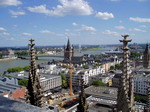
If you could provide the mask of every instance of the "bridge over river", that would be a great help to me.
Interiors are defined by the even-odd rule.
[[[64,58],[64,56],[62,55],[37,55],[35,56],[36,58],[37,61],[40,57],[49,57],[60,58]],[[30,59],[30,56],[18,56],[18,58],[23,59],[28,59],[26,60]]]

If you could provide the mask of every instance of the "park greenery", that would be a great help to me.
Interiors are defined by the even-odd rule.
[[[67,80],[64,74],[62,73],[58,74],[61,76],[62,80],[62,88],[66,88],[68,85],[67,84]]]
[[[93,61],[97,62],[100,62],[100,59],[96,59]]]
[[[99,80],[94,80],[92,83],[92,85],[97,86],[105,86],[107,85]]]
[[[26,51],[15,51],[15,53],[14,54],[18,56],[28,56],[30,54]]]
[[[110,66],[110,70],[121,70],[123,66],[123,64],[121,63],[119,64],[114,65],[116,66]]]
[[[95,47],[93,48],[87,48],[87,50],[93,51],[97,50],[101,50],[103,48]]]
[[[92,66],[97,67],[98,67],[102,65],[102,63],[97,63]]]
[[[8,74],[9,73],[13,73],[23,71],[29,71],[30,66],[29,65],[25,65],[27,66],[21,67],[21,66],[10,68],[7,69]]]
[[[2,59],[2,55],[0,55],[0,59]]]
[[[142,96],[137,96],[136,94],[135,99],[135,101],[144,103],[148,102],[148,99],[147,98]]]
[[[18,80],[18,84],[22,86],[27,87],[28,83],[28,80],[26,79],[20,79],[22,80]]]
[[[135,52],[131,52],[130,55],[131,60],[132,59],[136,59],[135,60],[139,58],[142,54],[143,53]]]
[[[89,66],[87,65],[83,65],[82,68],[87,69],[89,69]]]

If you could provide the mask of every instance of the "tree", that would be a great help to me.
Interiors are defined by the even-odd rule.
[[[117,64],[115,65],[115,69],[121,69],[123,66],[122,62],[121,64]]]
[[[22,86],[27,87],[28,83],[28,80],[24,79],[20,79],[22,80],[18,80],[18,84]]]
[[[135,52],[131,52],[130,57],[130,58],[134,59],[138,59],[142,54],[143,53]]]
[[[82,66],[84,69],[88,69],[90,67],[88,65],[84,65]]]
[[[7,72],[11,73],[23,71],[23,67],[19,67],[21,66],[18,67],[8,68]]]
[[[10,68],[7,69],[7,72],[10,73],[18,72],[23,71],[29,71],[30,66],[29,65],[25,65],[27,66],[21,67],[21,66]]]
[[[92,85],[97,86],[105,86],[107,85],[99,80],[94,80],[92,83]]]
[[[110,66],[110,70],[114,70],[116,68],[114,66]]]
[[[61,76],[62,80],[62,88],[66,88],[67,86],[67,80],[64,74],[62,73],[58,74]]]
[[[14,54],[18,56],[27,56],[29,53],[26,51],[15,51],[15,53]]]
[[[102,65],[102,63],[98,63],[94,64],[94,67],[98,67]]]
[[[146,103],[148,100],[147,98],[140,96],[135,96],[135,100],[138,102]]]
[[[95,59],[95,62],[100,62],[100,59]]]
[[[24,72],[25,71],[29,71],[30,67],[30,65],[27,65],[23,67]]]

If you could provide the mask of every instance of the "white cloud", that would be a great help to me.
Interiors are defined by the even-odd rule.
[[[115,28],[121,30],[125,29],[125,27],[123,26],[115,26]]]
[[[0,31],[6,31],[6,29],[2,27],[0,27]]]
[[[9,12],[11,13],[12,17],[18,18],[16,17],[19,15],[23,15],[27,14],[23,11],[16,11],[10,10]]]
[[[108,30],[105,30],[105,31],[101,33],[109,35],[118,36],[119,34],[119,33]]]
[[[122,19],[121,21],[120,19],[119,23],[123,23]]]
[[[96,29],[94,27],[90,26],[88,26],[82,25],[82,28],[77,30],[80,31],[96,31]]]
[[[22,4],[22,2],[18,0],[0,0],[0,6],[17,6],[21,4]]]
[[[95,17],[96,17],[103,20],[107,20],[115,17],[114,16],[112,13],[104,12],[99,12],[97,13],[96,13]]]
[[[135,17],[137,18],[130,17],[129,20],[137,22],[150,22],[150,18],[143,18]]]
[[[43,30],[41,31],[40,32],[40,33],[49,34],[53,34],[55,33],[48,30]]]
[[[12,37],[7,40],[10,40],[12,41],[16,39]]]
[[[59,1],[61,5],[58,5],[51,10],[49,9],[47,9],[46,5],[42,5],[33,7],[28,7],[28,10],[32,12],[38,13],[42,13],[50,16],[58,16],[73,15],[91,15],[93,13],[93,9],[89,6],[88,2],[87,2],[84,0],[59,0]]]
[[[69,29],[65,29],[66,32],[69,32],[71,30]]]
[[[32,34],[28,33],[22,33],[22,36],[32,36]]]
[[[10,34],[6,32],[2,32],[4,33],[0,33],[0,36],[10,36]]]
[[[147,32],[145,30],[137,29],[139,28],[135,28],[133,29],[129,29],[129,31],[133,31],[142,32]]]
[[[139,27],[146,28],[148,26],[144,25],[140,25]]]
[[[74,22],[72,24],[73,26],[77,26],[78,24]]]
[[[63,34],[59,33],[55,35],[58,36],[62,37],[66,36],[66,35],[62,33]]]

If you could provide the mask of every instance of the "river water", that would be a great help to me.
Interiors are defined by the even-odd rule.
[[[26,65],[29,65],[30,63],[30,61],[28,60],[17,59],[15,60],[10,60],[0,61],[0,75],[4,73],[3,72],[7,70],[9,68],[13,67],[22,66],[22,67]],[[54,59],[57,60],[64,60],[62,58],[54,57],[40,57],[39,60],[36,60],[36,64],[44,63],[50,61]]]
[[[4,61],[0,61],[0,75],[4,73],[3,72],[7,70],[9,68],[13,67],[22,66],[29,65],[30,64],[29,60],[24,60],[18,59],[16,60],[10,60]],[[55,57],[39,57],[37,61],[35,62],[38,64],[50,61],[54,59],[57,60],[63,60],[63,58]],[[102,53],[108,50],[105,49],[106,50],[104,51],[104,48],[103,50],[88,51],[86,51],[79,53],[75,53],[75,56],[82,56],[84,54],[100,54]],[[63,55],[62,53],[61,55]]]

